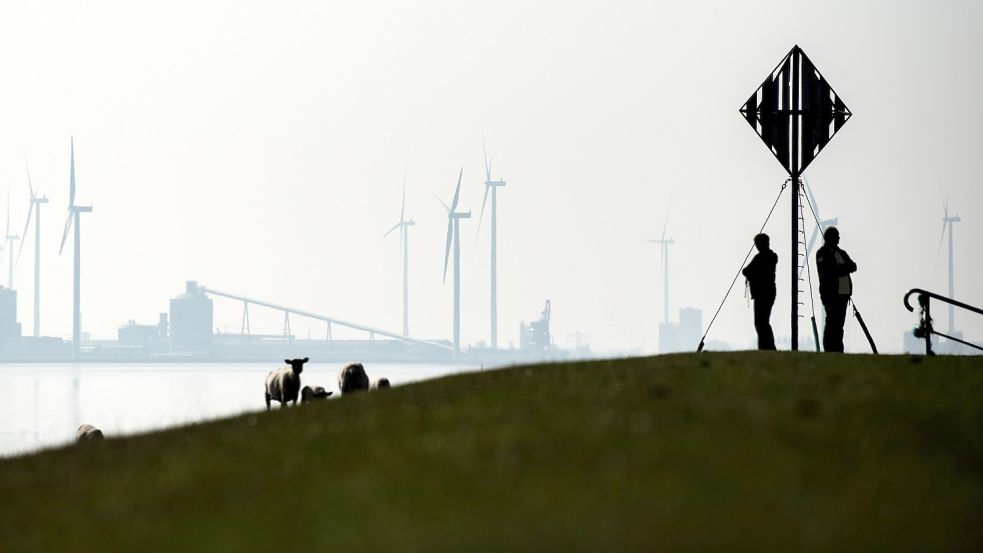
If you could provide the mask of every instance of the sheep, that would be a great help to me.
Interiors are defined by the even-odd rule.
[[[343,368],[339,373],[338,382],[338,387],[342,395],[349,393],[360,391],[367,391],[369,388],[369,379],[361,363],[352,363]]]
[[[101,430],[90,424],[83,424],[78,427],[76,434],[76,442],[83,442],[101,440],[105,438]]]
[[[390,381],[385,377],[381,377],[372,381],[371,388],[375,390],[386,388],[390,388],[391,386]]]
[[[301,385],[300,375],[303,369],[303,365],[308,362],[309,358],[284,360],[289,366],[276,369],[269,373],[265,382],[265,398],[267,410],[271,407],[271,400],[279,401],[283,408],[291,401],[296,405]]]
[[[323,387],[319,386],[312,388],[308,386],[304,386],[301,391],[301,403],[310,402],[322,399],[326,399],[334,393],[330,391],[326,391]]]

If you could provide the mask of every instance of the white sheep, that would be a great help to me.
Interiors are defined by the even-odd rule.
[[[391,386],[390,381],[385,377],[381,377],[372,381],[371,389],[376,390],[386,388],[390,388]]]
[[[76,434],[76,442],[84,442],[104,439],[104,436],[101,430],[90,424],[83,424],[78,427]]]
[[[267,409],[270,410],[271,400],[279,401],[284,408],[290,400],[296,405],[301,385],[300,375],[303,369],[303,365],[308,362],[309,358],[300,359],[284,360],[289,366],[276,369],[269,373],[265,382],[265,398]]]
[[[342,369],[339,374],[338,381],[338,387],[342,395],[349,393],[360,391],[367,391],[369,388],[369,379],[361,363],[351,363]]]
[[[319,386],[312,388],[308,386],[304,386],[301,391],[301,403],[311,402],[317,400],[326,399],[334,393],[331,391],[326,391],[323,387]]]

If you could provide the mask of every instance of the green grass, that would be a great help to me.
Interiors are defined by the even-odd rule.
[[[275,550],[396,551],[470,550],[474,551],[829,550],[983,550],[983,358],[737,353],[676,355],[613,361],[525,367],[452,377],[270,413],[252,414],[215,422],[0,461],[0,548],[4,551],[271,551]]]

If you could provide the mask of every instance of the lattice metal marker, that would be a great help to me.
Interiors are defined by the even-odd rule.
[[[792,256],[795,261],[791,268],[792,299],[791,304],[791,343],[793,351],[798,349],[798,288],[799,242],[798,238],[799,196],[799,177],[852,115],[850,111],[801,48],[796,44],[743,105],[740,112],[792,178]]]

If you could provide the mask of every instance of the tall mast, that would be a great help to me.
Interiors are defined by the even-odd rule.
[[[791,166],[793,170],[791,176],[792,183],[791,204],[791,243],[792,251],[790,268],[791,280],[791,331],[790,338],[792,351],[798,351],[798,298],[799,292],[798,288],[799,240],[799,180],[801,173],[799,165],[799,128],[801,114],[795,113],[801,109],[799,93],[800,89],[799,77],[801,66],[799,60],[797,45],[793,50],[791,61],[792,70],[790,88],[791,96],[792,122]]]
[[[401,222],[402,226],[403,250],[403,310],[403,335],[409,337],[408,324],[408,225]]]
[[[491,238],[491,270],[490,311],[491,345],[493,349],[498,349],[497,325],[497,186],[492,186],[492,205]]]

